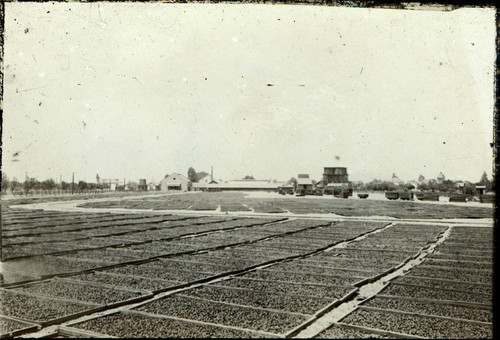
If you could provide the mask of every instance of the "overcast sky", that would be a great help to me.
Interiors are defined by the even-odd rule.
[[[286,180],[300,173],[308,173],[315,179],[320,179],[323,166],[346,166],[352,180],[389,179],[394,172],[403,180],[416,179],[420,174],[433,179],[442,171],[447,178],[477,181],[485,170],[491,178],[492,163],[495,39],[495,9],[461,9],[449,12],[278,5],[107,3],[16,3],[6,3],[5,26],[3,169],[9,177],[24,180],[25,172],[31,177],[70,180],[73,171],[77,180],[96,181],[94,177],[159,180],[172,171],[186,174],[189,166],[209,172],[212,165],[216,178],[231,179],[252,175],[256,178]]]

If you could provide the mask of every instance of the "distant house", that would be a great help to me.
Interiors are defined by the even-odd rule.
[[[160,187],[161,191],[190,191],[192,187],[192,182],[184,176],[180,174],[176,173],[172,173],[174,174],[166,175],[165,177],[160,183]]]
[[[211,179],[211,176],[209,175],[207,175],[199,179],[197,183],[203,184],[207,184],[210,183]]]
[[[440,184],[444,182],[445,178],[444,174],[441,172],[440,172],[436,179],[438,180],[436,181]]]
[[[326,184],[324,183],[327,183],[323,180],[319,180],[316,184],[315,186],[317,190],[323,190],[325,188]]]
[[[314,190],[314,186],[312,180],[313,179],[310,179],[308,174],[300,174],[298,175],[296,192],[302,194],[312,194]]]
[[[213,179],[211,175],[207,175],[199,179],[197,183],[193,183],[193,189],[196,191],[206,191],[213,187],[213,186],[223,182],[223,180],[221,179]]]
[[[147,186],[147,190],[150,191],[159,191],[160,189],[160,185],[155,183],[156,182],[150,182]]]
[[[216,184],[222,182],[222,180],[218,179],[213,179],[211,175],[208,175],[198,180],[198,183],[203,184]]]

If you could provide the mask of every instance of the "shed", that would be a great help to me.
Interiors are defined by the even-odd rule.
[[[486,186],[484,185],[476,185],[475,188],[477,192],[479,195],[483,195],[484,194],[486,190]]]
[[[314,186],[312,181],[307,174],[300,174],[298,175],[296,192],[300,194],[313,194],[314,190]]]
[[[160,190],[160,185],[155,183],[156,182],[150,182],[147,186],[147,190],[150,191],[156,191]]]

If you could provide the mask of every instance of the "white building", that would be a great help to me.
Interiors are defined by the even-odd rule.
[[[151,182],[147,185],[147,190],[150,191],[155,191],[159,190],[160,185],[153,181]]]
[[[165,177],[160,183],[160,187],[161,191],[190,191],[192,187],[192,182],[184,176],[178,173],[172,173],[174,174],[166,175]]]

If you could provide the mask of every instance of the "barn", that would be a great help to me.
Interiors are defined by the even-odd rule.
[[[192,182],[184,176],[178,173],[172,173],[174,174],[166,175],[165,177],[160,183],[160,187],[161,191],[190,191],[192,187]]]

